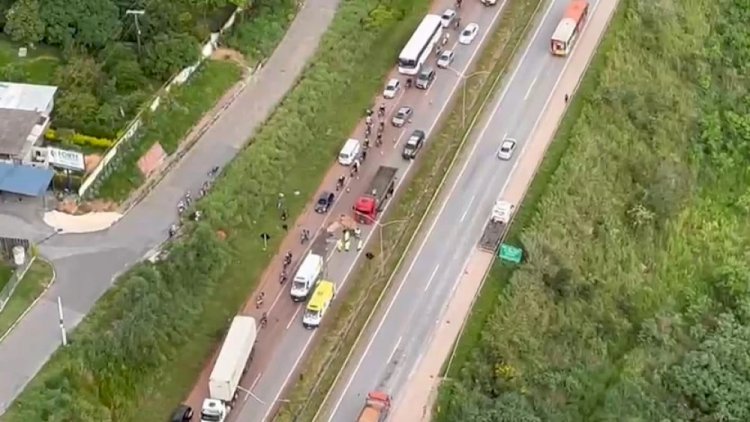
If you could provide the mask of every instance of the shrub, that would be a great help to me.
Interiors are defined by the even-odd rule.
[[[103,138],[99,138],[76,133],[68,130],[61,130],[59,134],[53,129],[48,129],[45,133],[45,139],[54,142],[59,142],[68,141],[81,146],[103,149],[108,149],[114,145],[115,141]]]

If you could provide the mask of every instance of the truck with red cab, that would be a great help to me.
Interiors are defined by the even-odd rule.
[[[384,209],[387,202],[394,192],[396,178],[397,168],[385,166],[380,166],[370,185],[363,195],[358,198],[354,206],[354,212],[355,220],[362,224],[373,224],[377,219],[380,212]]]
[[[386,393],[378,391],[374,391],[369,393],[366,400],[365,405],[360,414],[356,422],[384,422],[390,409],[391,403],[390,396]]]

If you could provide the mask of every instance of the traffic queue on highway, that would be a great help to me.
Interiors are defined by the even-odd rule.
[[[406,79],[392,78],[387,81],[380,104],[366,111],[364,131],[361,137],[346,139],[337,158],[338,164],[349,169],[349,178],[355,178],[366,161],[373,137],[375,148],[382,148],[386,124],[399,129],[410,124],[417,110],[409,105],[386,107],[386,102],[400,98],[401,91],[413,88],[429,90],[439,73],[425,61],[434,57],[438,69],[449,69],[456,53],[452,50],[443,48],[449,43],[451,28],[457,31],[458,45],[471,45],[479,32],[479,25],[470,21],[461,30],[461,20],[458,11],[460,1],[455,9],[448,9],[440,15],[427,14],[399,56],[398,71]],[[247,369],[256,339],[256,321],[249,317],[237,316],[231,326],[209,378],[208,396],[203,403],[200,420],[204,422],[225,422],[238,394],[240,379]],[[291,279],[287,274],[292,267],[293,258],[290,252],[285,255],[279,280],[282,284],[290,278],[289,294],[293,302],[304,304],[300,324],[306,329],[314,329],[320,326],[337,293],[339,283],[326,277],[327,248],[313,245],[300,261]],[[396,188],[399,169],[392,166],[380,165],[365,190],[355,201],[350,215],[334,224],[342,233],[335,241],[337,251],[348,251],[354,243],[358,252],[362,249],[364,240],[359,225],[375,225]],[[588,3],[584,0],[573,0],[552,39],[551,48],[553,54],[566,56],[585,21]],[[500,236],[496,232],[504,232],[514,208],[512,204],[497,202],[481,243],[484,248],[497,248]],[[370,393],[363,409],[362,420],[376,420],[385,415],[390,407],[390,397],[386,392],[379,391]],[[340,176],[332,190],[322,191],[314,205],[314,212],[321,214],[327,214],[346,187],[346,176]],[[401,157],[406,160],[414,160],[427,142],[427,128],[414,128],[402,148]],[[505,139],[498,153],[498,158],[509,160],[516,143],[515,139]],[[182,405],[173,416],[173,422],[191,420],[192,409]],[[267,317],[265,311],[257,326],[260,330],[267,324]],[[483,4],[490,6],[496,3],[492,0],[482,0]],[[385,114],[389,108],[395,110],[390,117]],[[327,236],[335,236],[334,230],[328,230]]]
[[[449,30],[457,28],[459,44],[470,45],[476,37],[479,28],[476,23],[470,23],[460,32],[460,14],[449,8],[441,15],[427,14],[399,57],[399,71],[406,80],[390,79],[383,90],[381,103],[366,111],[364,131],[359,138],[351,138],[345,141],[337,158],[338,165],[348,168],[348,179],[357,177],[372,148],[383,148],[386,125],[400,130],[410,124],[417,110],[410,105],[387,107],[386,102],[399,100],[403,90],[414,89],[429,90],[438,75],[435,68],[424,64],[430,58],[440,62],[438,68],[448,68],[454,56],[454,51],[444,49],[450,38]],[[249,317],[237,316],[225,339],[209,378],[208,396],[203,402],[200,414],[201,422],[225,422],[240,390],[239,381],[252,358],[252,343],[256,341],[254,334],[249,346],[249,326],[255,329],[256,320]],[[290,279],[288,290],[291,301],[302,304],[301,325],[306,329],[314,329],[320,326],[326,313],[336,296],[338,282],[326,278],[327,249],[324,242],[313,244],[291,273],[294,259],[290,251],[284,256],[279,281],[283,284]],[[334,223],[341,235],[334,242],[337,251],[349,251],[354,244],[358,252],[364,246],[360,225],[375,225],[395,191],[399,170],[394,166],[380,165],[364,191],[354,202],[350,215]],[[314,212],[321,214],[327,214],[345,189],[347,176],[341,176],[332,189],[321,192],[314,205]],[[400,155],[405,160],[415,160],[428,139],[426,129],[416,127],[406,139]],[[173,418],[175,422],[189,419],[180,419],[192,415],[192,410],[183,405],[176,412]],[[256,326],[261,330],[268,323],[265,311]],[[256,300],[257,308],[262,306],[264,298],[260,295]],[[391,116],[385,115],[390,108],[394,110]],[[328,230],[328,236],[334,236],[334,230]]]

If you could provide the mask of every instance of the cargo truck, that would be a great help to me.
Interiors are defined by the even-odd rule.
[[[360,414],[356,422],[381,422],[385,421],[391,405],[390,396],[386,393],[378,391],[374,391],[369,393],[366,400],[365,405]]]
[[[237,395],[241,377],[246,371],[247,366],[251,358],[257,331],[255,318],[247,316],[236,316],[233,320],[222,346],[209,378],[209,397],[204,400],[201,412],[201,422],[224,422],[227,418],[228,414]]]
[[[506,231],[514,209],[514,205],[506,201],[499,200],[494,204],[490,218],[479,241],[479,248],[486,251],[494,253],[497,249]]]
[[[385,207],[388,200],[392,195],[395,189],[395,185],[397,169],[393,167],[384,166],[380,166],[369,187],[361,197],[357,199],[354,208],[354,213],[356,221],[363,224],[373,224],[377,219],[379,214]]]

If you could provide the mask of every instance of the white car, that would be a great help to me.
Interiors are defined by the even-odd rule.
[[[466,45],[471,44],[476,37],[478,33],[479,28],[478,24],[474,23],[470,23],[461,31],[459,38],[459,43]]]
[[[453,61],[454,59],[454,52],[451,50],[446,50],[441,53],[441,54],[437,61],[437,66],[441,68],[448,68]]]
[[[452,9],[446,9],[442,15],[441,16],[441,23],[443,28],[446,28],[450,26],[450,25],[456,17],[457,15],[456,11]]]
[[[383,92],[383,97],[387,99],[393,99],[398,93],[401,87],[399,79],[394,78],[389,80]]]
[[[515,139],[509,138],[503,139],[503,141],[498,151],[498,158],[502,160],[510,160],[516,147],[517,143]]]

